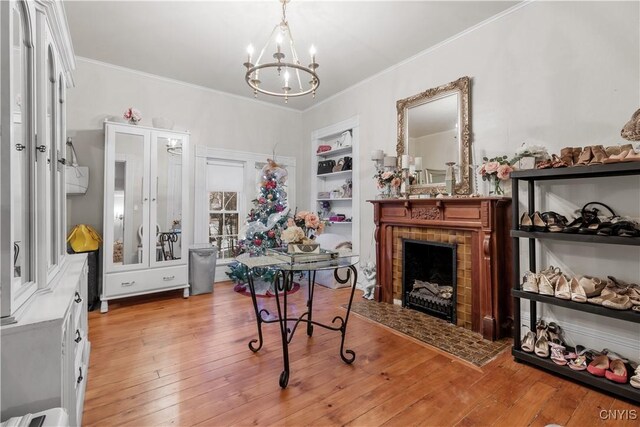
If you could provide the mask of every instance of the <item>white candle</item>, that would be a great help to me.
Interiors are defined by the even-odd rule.
[[[401,161],[402,169],[408,169],[409,167],[409,155],[405,154],[403,155],[402,156]]]
[[[385,157],[384,158],[384,163],[383,163],[385,167],[396,167],[397,165],[397,157],[393,156],[387,156]]]
[[[252,45],[251,44],[247,47],[248,59],[247,63],[251,63],[252,55],[254,51],[254,49]]]
[[[410,165],[409,168],[409,173],[413,175],[416,171],[416,169],[415,165]]]
[[[414,160],[415,170],[419,171],[423,170],[422,163],[422,157],[416,157]]]
[[[383,150],[379,149],[375,150],[374,149],[371,153],[371,160],[378,161],[383,159],[384,158],[384,154]]]

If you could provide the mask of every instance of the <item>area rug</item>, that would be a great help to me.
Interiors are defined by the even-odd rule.
[[[234,291],[246,296],[251,296],[249,289],[248,284],[236,284],[234,287]],[[262,291],[256,288],[256,298],[266,298],[275,297],[274,291],[270,289],[266,289]],[[294,282],[292,289],[287,292],[287,295],[289,295],[299,291],[300,287],[299,283]],[[279,294],[282,295],[282,293]]]
[[[487,341],[479,334],[426,314],[410,309],[403,308],[395,304],[381,303],[374,301],[357,301],[352,304],[352,312],[423,342],[479,367],[487,363],[512,344],[512,339],[504,338],[498,341]]]

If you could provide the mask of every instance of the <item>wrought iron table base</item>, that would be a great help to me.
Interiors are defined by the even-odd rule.
[[[315,325],[341,333],[340,356],[345,363],[350,364],[354,362],[356,355],[354,351],[344,348],[345,336],[357,280],[357,269],[353,265],[346,267],[339,267],[346,269],[346,278],[340,278],[337,267],[334,271],[334,277],[338,283],[344,284],[350,281],[353,274],[353,280],[346,314],[344,318],[339,315],[334,317],[330,325],[312,320],[313,301],[316,270],[308,270],[308,286],[307,311],[297,318],[287,318],[287,291],[292,289],[294,271],[286,270],[278,270],[274,278],[274,284],[278,319],[263,318],[263,313],[270,317],[269,312],[265,309],[259,309],[253,279],[253,269],[246,268],[249,287],[256,318],[258,338],[251,340],[248,344],[249,349],[255,353],[263,347],[262,323],[279,323],[281,336],[284,368],[279,379],[280,388],[287,388],[290,373],[288,345],[291,341],[300,322],[305,322],[307,326],[307,334],[310,338],[313,334],[313,326]],[[287,321],[294,321],[293,330],[287,326]],[[280,292],[283,293],[283,304],[280,303]],[[334,326],[336,322],[340,322],[338,326]]]

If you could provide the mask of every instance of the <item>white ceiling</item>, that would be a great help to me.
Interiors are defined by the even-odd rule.
[[[253,97],[253,93],[244,81],[244,68],[242,64],[246,59],[246,47],[250,43],[260,49],[281,17],[280,3],[275,0],[260,1],[65,1],[65,7],[76,55],[194,84],[242,96]],[[299,56],[306,59],[310,44],[316,45],[321,84],[315,101],[309,96],[289,100],[288,107],[302,110],[440,42],[514,5],[513,1],[312,1],[294,0],[287,6],[287,16]],[[262,95],[260,99],[282,105],[283,99]]]

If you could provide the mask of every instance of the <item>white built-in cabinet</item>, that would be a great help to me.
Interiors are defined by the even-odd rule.
[[[321,216],[329,225],[324,232],[342,236],[344,240],[352,242],[353,253],[359,253],[359,229],[360,225],[359,206],[359,135],[358,118],[354,117],[327,127],[313,131],[311,137],[311,209],[319,212]],[[351,157],[353,167],[349,170],[318,174],[318,162],[332,160],[337,164],[346,157]],[[330,221],[331,216],[323,211],[323,203],[330,205],[329,211],[333,216],[344,215],[347,221]],[[329,151],[319,152],[318,147],[325,146],[332,147]],[[342,135],[348,133],[347,139]]]
[[[101,312],[108,312],[108,300],[184,288],[184,297],[188,297],[188,221],[190,217],[187,168],[189,147],[189,133],[105,121],[105,154],[103,284]]]
[[[73,425],[80,424],[90,347],[87,338],[86,306],[84,302],[87,289],[86,255],[71,256],[66,254],[66,209],[65,176],[66,120],[65,90],[73,85],[71,70],[76,66],[62,2],[50,0],[0,0],[0,275],[1,371],[1,419],[61,406],[65,408]]]

